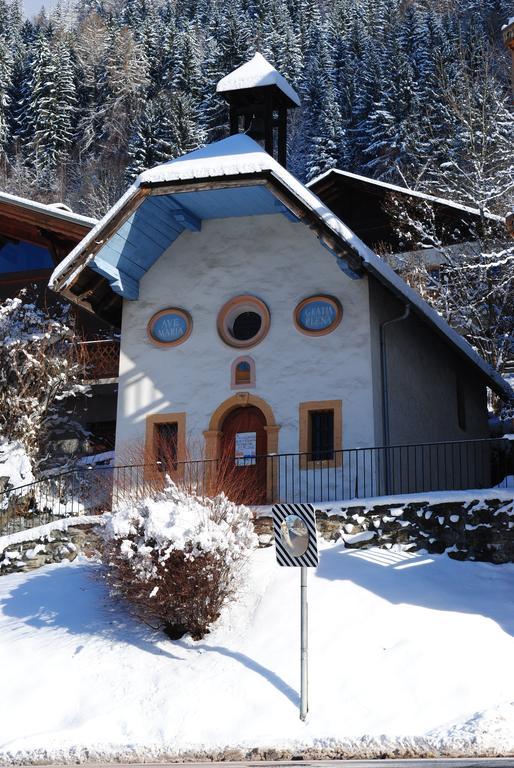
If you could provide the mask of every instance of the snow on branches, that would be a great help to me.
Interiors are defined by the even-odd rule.
[[[247,507],[235,504],[222,494],[213,498],[199,498],[178,487],[168,479],[164,489],[142,500],[127,500],[105,525],[106,541],[104,555],[107,579],[113,594],[126,599],[140,619],[163,630],[172,638],[177,638],[188,632],[195,638],[201,638],[219,616],[224,605],[236,595],[241,569],[249,553],[257,544],[250,511]]]
[[[65,401],[81,393],[87,394],[88,388],[81,384],[83,368],[79,358],[76,337],[70,324],[68,307],[53,306],[51,318],[30,299],[27,291],[22,291],[17,297],[6,299],[0,306],[0,436],[9,441],[18,441],[35,464],[40,463],[53,453],[54,443],[60,429],[71,424]]]

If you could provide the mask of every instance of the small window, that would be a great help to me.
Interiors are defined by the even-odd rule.
[[[334,460],[334,410],[327,410],[325,411],[310,411],[309,416],[310,450],[310,461]]]
[[[178,424],[175,422],[167,422],[165,423],[156,423],[154,435],[155,441],[155,455],[160,471],[165,472],[176,471],[178,464]]]
[[[186,415],[183,411],[174,413],[160,413],[152,414],[146,417],[145,458],[145,467],[144,474],[147,479],[156,480],[156,474],[162,478],[165,474],[173,474],[174,479],[180,478],[183,474],[186,455]]]
[[[231,384],[232,388],[250,388],[255,387],[255,361],[250,357],[242,357],[237,359],[232,363],[231,380]]]
[[[466,431],[466,410],[465,393],[463,384],[462,380],[459,376],[457,379],[457,411],[458,425],[461,430]]]
[[[342,400],[327,400],[300,403],[299,410],[299,445],[301,457],[300,462],[302,468],[306,469],[310,466],[335,467],[342,464]]]
[[[250,363],[246,361],[242,361],[236,365],[236,372],[235,381],[236,385],[246,384],[250,383],[251,377],[251,370]]]

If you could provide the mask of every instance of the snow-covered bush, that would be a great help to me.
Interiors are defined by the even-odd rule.
[[[24,290],[16,297],[6,299],[0,306],[0,436],[10,442],[20,442],[35,467],[46,460],[55,448],[55,438],[61,429],[64,433],[79,429],[64,404],[79,393],[88,394],[89,388],[82,385],[84,367],[81,362],[75,334],[68,307],[56,304],[52,307],[51,316],[37,305],[28,291]]]
[[[0,437],[0,492],[32,483],[34,479],[32,472],[31,462],[24,448],[20,442],[16,441],[10,442],[5,439]]]
[[[189,632],[195,640],[201,638],[218,617],[224,605],[235,597],[242,569],[249,553],[257,542],[249,508],[231,503],[224,495],[201,499],[186,492],[168,480],[165,488],[146,499],[127,503],[112,515],[105,528],[104,562],[106,578],[113,594],[126,599],[140,619],[157,628],[163,629],[173,640]]]

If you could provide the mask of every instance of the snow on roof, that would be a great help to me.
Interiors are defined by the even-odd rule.
[[[425,193],[415,190],[368,177],[334,168],[327,171],[308,182],[306,186],[310,188],[331,174],[336,174],[351,179],[397,192],[428,201],[457,209],[477,216],[481,213],[479,209],[470,207],[447,199]],[[503,217],[492,214],[485,214],[488,218],[502,222]]]
[[[143,172],[128,191],[98,224],[54,271],[50,280],[50,287],[58,289],[69,287],[78,273],[94,256],[87,249],[92,243],[103,242],[106,238],[103,231],[112,218],[117,215],[138,191],[139,187],[183,181],[211,178],[221,179],[225,176],[248,175],[266,172],[285,189],[289,191],[302,203],[359,257],[363,268],[377,278],[402,300],[411,305],[425,320],[439,331],[455,347],[483,372],[496,390],[502,392],[507,399],[511,399],[514,394],[503,378],[474,351],[470,344],[459,334],[395,273],[393,269],[358,238],[320,199],[272,157],[256,142],[244,134],[237,134]]]
[[[219,93],[237,90],[274,85],[275,85],[298,106],[300,106],[300,100],[298,95],[285,79],[258,51],[252,58],[252,59],[224,77],[218,83],[216,89]]]
[[[89,217],[74,213],[68,207],[61,203],[47,204],[40,203],[29,199],[20,197],[4,192],[0,192],[0,202],[11,204],[39,213],[43,213],[50,216],[77,224],[82,224],[89,227],[93,226],[97,224],[97,220]]]

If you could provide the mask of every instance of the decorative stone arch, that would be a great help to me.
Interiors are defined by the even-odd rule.
[[[264,428],[267,434],[267,454],[278,454],[278,434],[281,426],[276,423],[271,406],[263,399],[248,392],[238,392],[220,404],[213,413],[210,420],[208,430],[204,431],[205,445],[205,455],[207,460],[214,460],[219,457],[223,423],[225,419],[233,410],[243,407],[254,406],[262,412],[266,421]],[[274,498],[276,489],[271,486],[271,477],[273,473],[267,472],[268,491],[268,500]],[[273,481],[276,485],[276,475]]]

